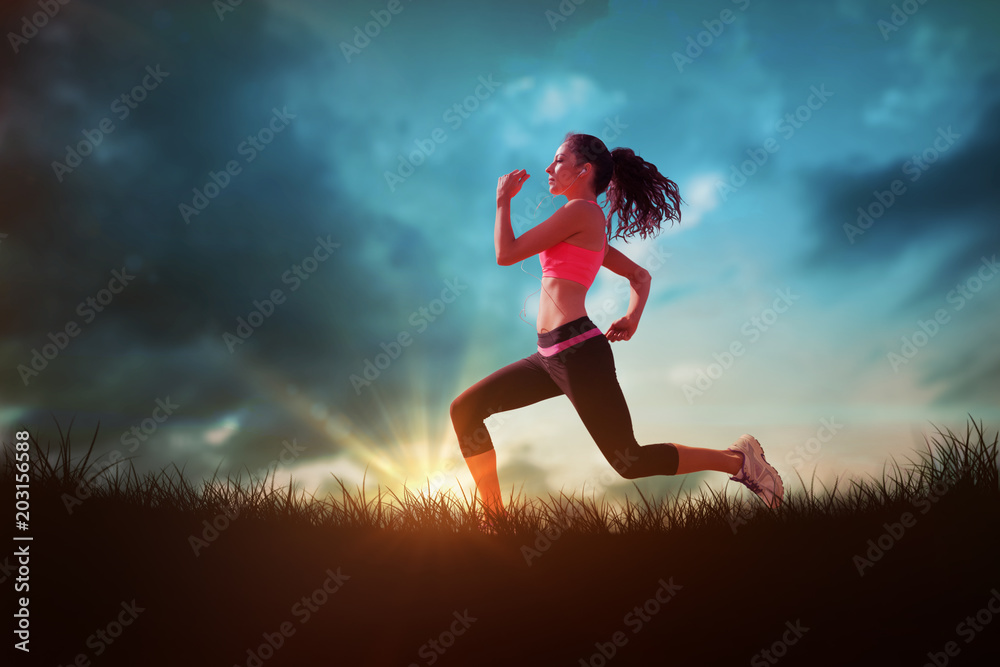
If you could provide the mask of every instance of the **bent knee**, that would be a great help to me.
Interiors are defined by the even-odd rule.
[[[472,403],[466,393],[458,395],[451,403],[449,412],[452,422],[457,425],[462,423],[470,418]]]
[[[646,476],[633,469],[624,469],[614,468],[622,478],[628,480],[632,480],[639,479]]]
[[[641,450],[637,445],[632,446],[622,446],[615,449],[609,454],[606,451],[606,458],[617,473],[624,479],[631,480],[640,478],[645,476],[638,465],[641,459]]]
[[[459,427],[463,427],[473,424],[479,424],[489,417],[494,411],[487,408],[477,396],[466,391],[454,399],[451,403],[449,412],[453,423]]]
[[[612,455],[607,457],[612,466],[621,477],[627,480],[632,480],[657,475],[675,475],[678,467],[678,451],[671,443],[662,443],[653,445],[626,447],[615,450]]]

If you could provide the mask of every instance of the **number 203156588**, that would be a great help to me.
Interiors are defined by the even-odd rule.
[[[15,507],[16,513],[15,520],[19,526],[25,525],[21,530],[27,530],[27,524],[29,520],[29,494],[30,472],[30,451],[29,434],[26,430],[16,432],[15,457]]]

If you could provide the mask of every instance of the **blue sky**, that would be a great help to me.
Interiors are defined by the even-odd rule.
[[[1000,350],[996,347],[998,219],[999,10],[994,2],[914,3],[904,20],[891,3],[585,2],[568,13],[557,3],[398,3],[245,2],[222,12],[208,3],[73,3],[25,39],[29,2],[8,9],[0,148],[5,335],[1,341],[0,430],[6,443],[23,426],[54,439],[53,415],[89,435],[100,420],[99,456],[132,456],[142,470],[178,462],[193,476],[273,464],[313,489],[339,476],[381,484],[469,482],[448,417],[449,400],[478,378],[533,351],[538,262],[499,268],[491,245],[496,177],[522,167],[533,176],[513,202],[518,232],[545,219],[565,200],[547,198],[543,173],[567,130],[603,136],[610,147],[629,146],[680,185],[683,221],[651,240],[617,246],[653,272],[653,292],[635,338],[613,347],[639,440],[725,448],[744,432],[755,434],[786,478],[877,473],[888,458],[909,456],[936,425],[964,430],[968,413],[994,429],[1000,414]],[[613,475],[565,398],[492,417],[503,485],[531,492],[632,489]],[[625,311],[628,296],[617,276],[600,274],[587,304],[601,328]],[[642,481],[652,491],[725,482],[722,475]]]

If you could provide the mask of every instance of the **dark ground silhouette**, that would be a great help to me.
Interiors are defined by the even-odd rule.
[[[576,533],[569,530],[500,535],[426,530],[411,532],[309,525],[297,517],[254,518],[249,512],[208,515],[179,509],[138,507],[121,500],[91,496],[68,512],[52,481],[33,487],[30,556],[31,657],[12,649],[12,611],[8,612],[4,664],[45,665],[441,665],[981,665],[1000,648],[1000,508],[994,451],[993,478],[939,485],[913,496],[884,502],[870,512],[757,513],[748,520],[710,521],[694,528],[625,535]],[[16,559],[7,548],[2,587],[10,610],[15,604]],[[10,473],[3,477],[3,497],[13,497]]]

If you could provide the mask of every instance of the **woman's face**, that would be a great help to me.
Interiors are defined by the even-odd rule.
[[[558,149],[551,164],[545,170],[549,176],[548,183],[550,192],[556,195],[561,194],[573,184],[579,176],[583,167],[576,164],[576,156],[571,153],[568,145],[564,142]]]

